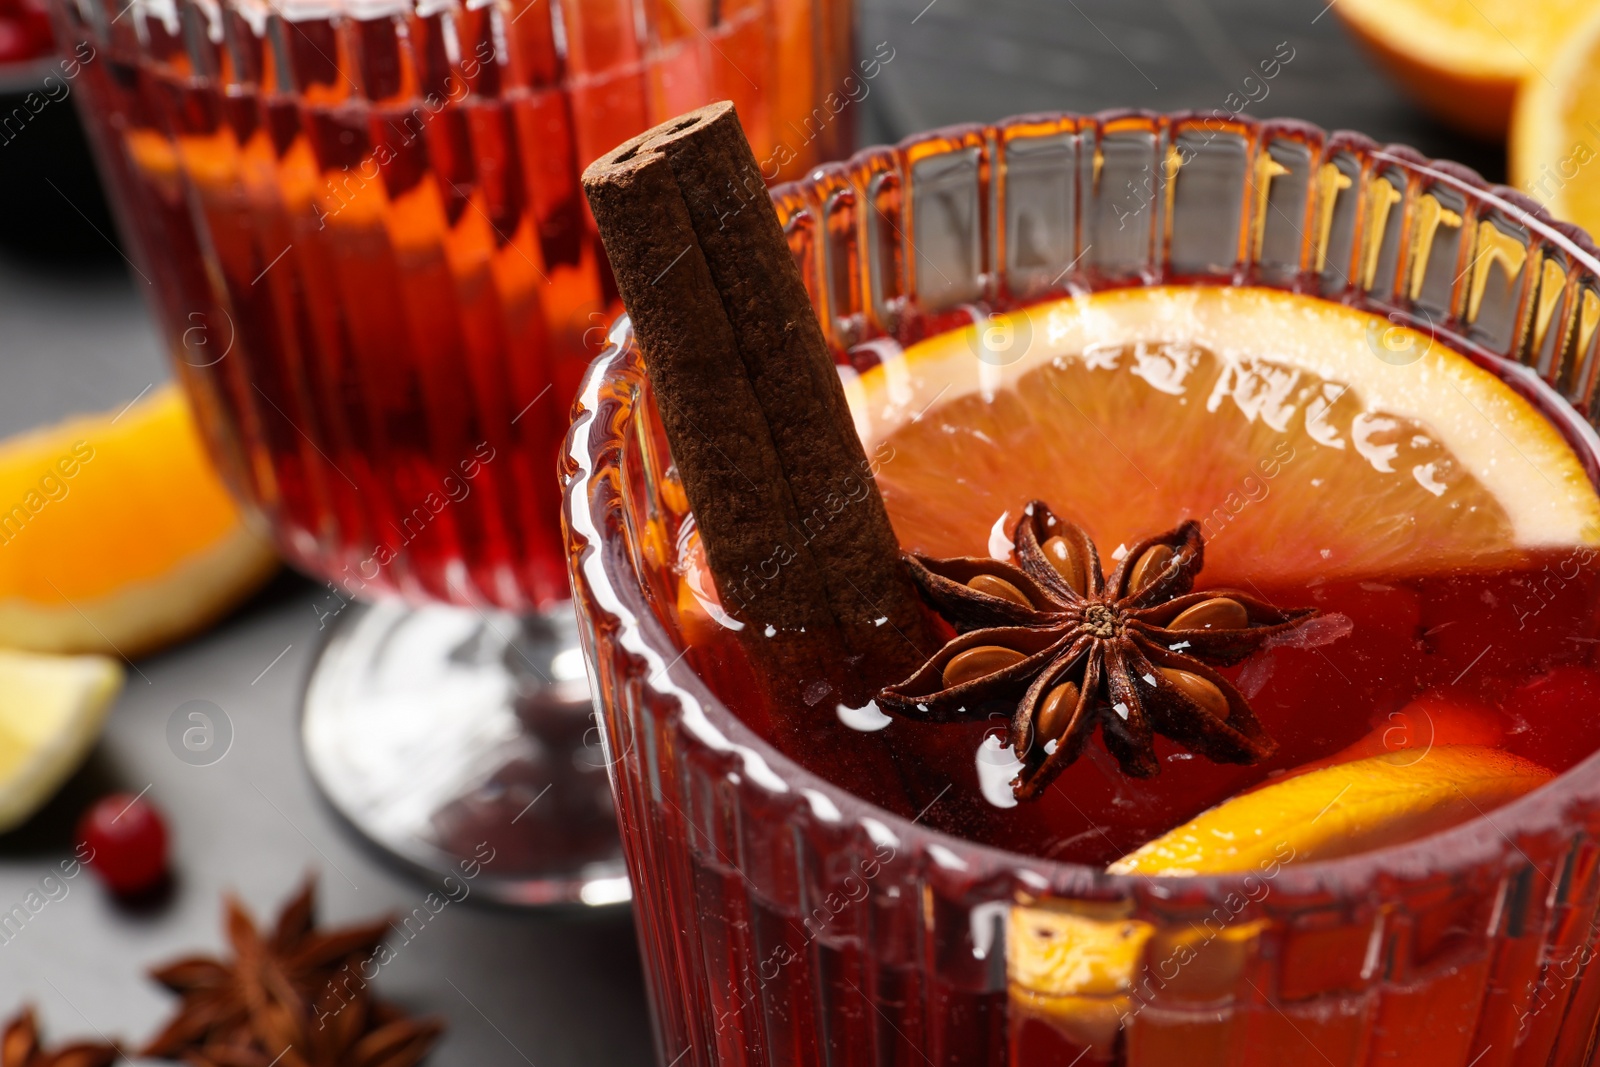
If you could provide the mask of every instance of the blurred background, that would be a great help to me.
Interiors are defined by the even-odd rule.
[[[244,602],[188,641],[132,658],[84,762],[43,807],[0,838],[0,1014],[31,1001],[52,1037],[118,1035],[137,1045],[158,1028],[173,1001],[143,974],[154,962],[221,947],[221,893],[233,891],[265,920],[311,871],[318,875],[324,915],[337,922],[415,911],[431,889],[365,850],[316,798],[297,750],[297,709],[329,612],[326,586],[286,570],[237,583]],[[1516,181],[1582,222],[1589,130],[1583,118],[1591,3],[1521,4],[1391,4],[1344,0],[857,0],[855,52],[883,64],[856,106],[858,144],[892,141],[926,128],[1044,110],[1195,109],[1297,117],[1330,129],[1352,129],[1471,166],[1493,182]],[[0,0],[0,436],[17,435],[82,412],[116,412],[173,377],[146,302],[150,286],[120,244],[44,14],[35,0]],[[642,1065],[652,1062],[645,1001],[627,907],[526,912],[482,904],[467,895],[409,937],[379,982],[383,996],[449,1023],[432,1064]],[[103,795],[140,795],[160,812],[170,844],[169,874],[156,891],[123,903],[92,876],[59,878],[79,836],[79,820]],[[184,759],[172,738],[174,712],[195,703],[229,739],[223,756],[207,763]],[[183,528],[189,503],[183,483],[153,481],[141,506]],[[1406,22],[1412,6],[1466,21],[1459,37]],[[127,550],[128,530],[98,529],[98,552],[112,559]],[[14,902],[26,918],[5,923]]]

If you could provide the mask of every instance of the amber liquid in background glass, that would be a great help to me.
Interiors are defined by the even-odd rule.
[[[155,5],[106,7],[109,37],[63,24],[69,46],[87,35],[96,53],[80,77],[83,109],[126,234],[211,448],[236,494],[261,508],[290,559],[348,591],[536,609],[568,596],[553,465],[578,380],[619,308],[577,180],[584,163],[648,126],[710,100],[733,98],[768,178],[790,177],[849,148],[854,114],[816,109],[849,71],[849,0],[749,0],[706,11],[667,2],[645,4],[649,32],[639,41],[633,3],[582,0],[560,6],[525,0],[509,5],[412,12],[406,5],[362,19],[263,20],[256,28],[232,8],[212,24],[200,7],[180,2],[166,21]]]
[[[1600,549],[1575,546],[1512,550],[1471,567],[1388,575],[1382,573],[1273,579],[1269,571],[1274,545],[1254,544],[1225,528],[1214,531],[1196,589],[1239,587],[1275,605],[1318,607],[1337,638],[1269,648],[1223,673],[1240,688],[1279,747],[1272,760],[1257,766],[1218,765],[1157,737],[1161,774],[1141,781],[1124,777],[1096,734],[1081,757],[1038,802],[1005,808],[985,800],[977,769],[980,748],[991,738],[983,758],[997,765],[1006,759],[995,747],[1006,735],[1006,714],[968,724],[934,726],[895,720],[881,735],[922,773],[911,793],[940,799],[921,816],[927,825],[983,843],[1041,857],[1104,866],[1201,811],[1288,768],[1331,755],[1374,731],[1394,730],[1385,745],[1421,748],[1430,742],[1431,714],[1396,716],[1418,699],[1474,709],[1499,724],[1503,749],[1560,773],[1600,747],[1600,718],[1580,711],[1600,705],[1600,672],[1593,660],[1600,641]],[[1094,535],[1108,576],[1118,536],[1073,506],[1071,472],[1049,477],[1049,464],[1034,463],[1029,487],[983,488],[993,512],[967,514],[973,500],[959,496],[951,501],[970,542],[952,546],[949,530],[921,530],[907,512],[918,513],[889,467],[918,463],[917,451],[938,448],[938,461],[923,465],[957,482],[988,483],[996,468],[962,464],[962,445],[942,446],[950,428],[981,429],[1001,458],[1027,448],[1044,426],[991,416],[972,395],[940,406],[886,438],[897,457],[878,474],[903,547],[935,554],[990,555],[987,533],[1004,514],[1006,532],[1030,498],[1041,498]],[[861,791],[863,784],[840,779],[833,747],[864,743],[863,734],[759,686],[730,630],[700,628],[688,658],[732,709],[800,763],[844,788]],[[1154,533],[1212,512],[1211,500],[1178,505],[1175,486],[1141,484],[1128,492],[1156,492],[1172,507]],[[770,726],[776,715],[799,716],[815,734],[802,749],[784,744]],[[1337,523],[1339,504],[1330,499],[1328,512],[1305,521]],[[1176,463],[1149,469],[1158,480],[1181,469]],[[962,419],[979,416],[982,427],[962,426]],[[1024,377],[1019,390],[1045,387]],[[1256,507],[1274,506],[1270,493]]]

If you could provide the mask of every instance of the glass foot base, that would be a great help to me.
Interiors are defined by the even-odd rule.
[[[431,877],[472,875],[471,888],[501,902],[528,905],[571,903],[601,905],[627,901],[630,894],[574,619],[569,606],[545,615],[521,616],[443,606],[416,607],[386,602],[347,608],[322,650],[308,684],[302,718],[302,744],[311,775],[330,804],[359,834],[386,854]]]

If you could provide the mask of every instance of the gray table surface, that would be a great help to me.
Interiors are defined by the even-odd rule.
[[[140,1042],[164,1019],[170,999],[142,976],[148,965],[192,950],[220,948],[219,894],[233,890],[259,913],[271,913],[309,870],[319,873],[325,919],[344,922],[418,907],[428,889],[384,867],[347,835],[316,799],[297,751],[296,704],[319,642],[314,585],[287,575],[213,631],[175,650],[135,663],[96,754],[51,806],[22,830],[0,838],[0,912],[21,901],[70,849],[72,820],[90,800],[111,788],[143,790],[167,813],[175,838],[176,890],[162,906],[133,912],[111,903],[91,876],[81,876],[0,949],[0,1013],[25,1000],[36,1003],[51,1036],[115,1034]],[[1319,0],[859,0],[859,49],[893,55],[862,104],[864,141],[890,140],[927,127],[1049,109],[1219,107],[1282,41],[1295,53],[1253,112],[1351,128],[1469,163],[1493,178],[1504,173],[1499,148],[1456,139],[1405,102],[1353,47]],[[417,1011],[441,1015],[451,1027],[433,1064],[644,1065],[653,1057],[631,918],[624,907],[589,914],[516,912],[469,901],[449,907],[403,948],[378,981],[379,992]],[[0,254],[0,433],[12,433],[74,412],[113,408],[169,375],[140,291],[118,259],[44,261]],[[236,729],[233,748],[222,762],[200,769],[176,760],[164,739],[167,718],[177,706],[193,698],[211,701],[226,711]],[[0,169],[16,186],[27,181],[16,142],[0,149]],[[28,209],[72,215],[62,196],[42,188]]]

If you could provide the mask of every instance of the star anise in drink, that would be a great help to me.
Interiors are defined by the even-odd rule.
[[[121,1055],[115,1046],[101,1043],[73,1043],[51,1050],[41,1047],[35,1016],[32,1007],[25,1007],[5,1024],[3,1036],[0,1040],[0,1067],[110,1067]]]
[[[1192,591],[1205,554],[1203,536],[1193,520],[1132,546],[1107,580],[1096,548],[1084,530],[1054,515],[1042,501],[1028,505],[1013,534],[1015,564],[977,556],[940,559],[909,555],[906,562],[927,600],[959,633],[909,679],[881,691],[876,699],[883,709],[920,721],[948,722],[982,718],[998,706],[1010,709],[1009,742],[1023,766],[1012,786],[1018,799],[1036,798],[1060,772],[1077,759],[1098,724],[1106,747],[1130,777],[1148,777],[1160,772],[1153,739],[1158,733],[1215,762],[1255,763],[1276,750],[1242,694],[1212,667],[1236,665],[1273,638],[1313,618],[1317,609],[1283,610],[1234,590]]]
[[[227,933],[236,958],[230,961],[201,956],[183,958],[152,972],[152,977],[183,998],[177,1014],[145,1050],[145,1055],[180,1060],[198,1067],[412,1067],[423,1059],[443,1030],[437,1021],[412,1019],[398,1009],[375,999],[369,990],[380,948],[391,928],[388,919],[326,932],[314,925],[314,886],[309,882],[284,909],[271,933],[261,931],[235,899],[227,900]]]

